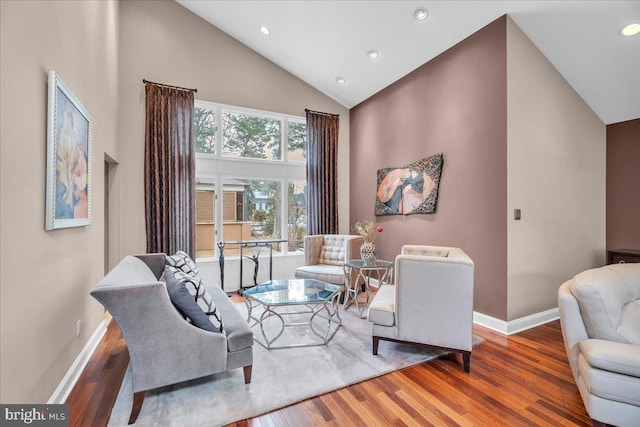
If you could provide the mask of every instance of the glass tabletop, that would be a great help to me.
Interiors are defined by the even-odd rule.
[[[265,305],[293,305],[309,303],[320,303],[330,300],[334,295],[342,290],[342,286],[327,283],[312,279],[287,279],[285,280],[272,280],[251,288],[244,291],[243,295]]]
[[[348,267],[365,270],[369,269],[374,270],[382,269],[386,269],[393,265],[393,261],[379,260],[365,261],[361,259],[352,259],[354,260],[349,260],[345,262],[345,266]]]

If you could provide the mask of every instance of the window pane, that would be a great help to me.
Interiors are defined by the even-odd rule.
[[[196,258],[205,258],[214,257],[215,253],[215,186],[211,183],[203,182],[203,179],[197,177],[196,192]]]
[[[199,153],[215,154],[215,135],[217,128],[215,122],[215,111],[207,108],[195,107],[194,112],[194,132],[196,147],[195,151]]]
[[[306,123],[304,122],[288,121],[288,160],[299,161],[306,161]]]
[[[260,240],[265,239],[279,239],[282,235],[281,226],[282,220],[280,207],[282,198],[281,186],[281,182],[277,181],[247,180],[248,185],[245,197],[245,204],[247,215],[247,219],[251,224],[251,238]]]
[[[299,251],[303,251],[304,247],[304,237],[306,236],[307,226],[306,193],[306,182],[298,181],[296,182],[290,182],[288,186],[288,247],[290,252]]]
[[[223,113],[223,155],[233,157],[238,157],[277,160],[281,159],[281,120],[225,111]]]

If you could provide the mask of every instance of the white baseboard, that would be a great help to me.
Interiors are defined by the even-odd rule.
[[[88,341],[85,345],[76,359],[47,403],[48,404],[64,404],[67,398],[97,347],[106,331],[106,323],[104,319],[98,326]]]
[[[477,324],[505,335],[510,335],[559,319],[559,311],[557,307],[546,311],[537,313],[510,321],[505,321],[474,311],[473,316],[473,322]]]

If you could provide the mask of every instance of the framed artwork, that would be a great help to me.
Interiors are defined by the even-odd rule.
[[[418,161],[404,167],[381,169],[377,171],[377,189],[375,207],[375,216],[392,215],[426,214],[435,212],[437,202],[439,186],[444,156],[440,153]]]
[[[91,225],[92,140],[92,119],[88,112],[63,82],[55,71],[51,70],[48,77],[47,151],[46,208],[45,230]]]

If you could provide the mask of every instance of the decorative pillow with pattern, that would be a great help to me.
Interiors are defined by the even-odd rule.
[[[179,251],[172,255],[166,255],[166,265],[168,265],[179,269],[185,273],[190,274],[194,276],[202,282],[202,279],[199,272],[195,262],[193,260],[188,254],[183,251]]]
[[[200,279],[177,268],[166,265],[164,275],[167,285],[167,289],[172,302],[193,324],[203,329],[215,332],[225,332],[221,317],[217,309],[213,300]]]

